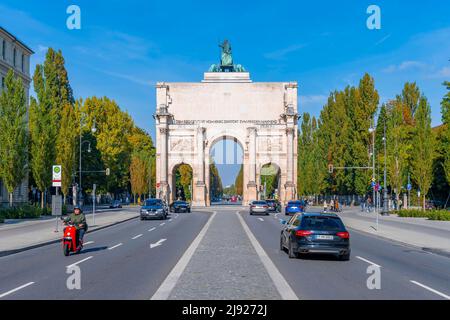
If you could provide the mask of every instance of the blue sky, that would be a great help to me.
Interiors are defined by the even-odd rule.
[[[0,24],[27,44],[36,52],[32,59],[32,72],[36,63],[42,63],[47,47],[63,50],[71,83],[76,97],[107,96],[116,100],[123,109],[128,111],[139,126],[145,129],[154,137],[155,81],[200,81],[205,70],[219,59],[218,42],[226,38],[231,41],[235,61],[250,71],[253,81],[299,81],[299,110],[318,116],[330,91],[357,84],[364,73],[369,72],[375,79],[382,101],[387,101],[400,92],[405,81],[416,81],[432,105],[433,126],[441,123],[440,102],[445,92],[442,82],[450,79],[450,2],[438,0],[422,1],[379,0],[327,1],[217,1],[129,1],[46,0],[3,0],[0,4]],[[71,3],[81,7],[82,30],[67,30],[66,25],[66,9]],[[381,30],[370,30],[366,28],[367,6],[375,4],[381,8]]]

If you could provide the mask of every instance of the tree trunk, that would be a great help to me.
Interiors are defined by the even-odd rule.
[[[45,192],[42,192],[41,190],[41,209],[45,208],[44,207],[44,198]]]
[[[423,198],[423,211],[427,210],[426,209],[426,197],[424,193]]]
[[[13,205],[13,192],[9,193],[9,207],[12,207]]]

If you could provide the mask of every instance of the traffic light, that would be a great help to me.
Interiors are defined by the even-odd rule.
[[[328,166],[328,170],[330,174],[332,174],[334,170],[334,168],[333,164],[329,164]]]

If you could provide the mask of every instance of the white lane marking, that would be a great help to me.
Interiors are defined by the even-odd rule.
[[[95,242],[93,241],[90,241],[86,242],[83,244],[84,246],[89,244],[93,244]]]
[[[27,283],[23,285],[9,291],[2,294],[0,294],[0,298],[2,298],[15,292],[20,290],[33,284],[34,284],[34,282],[30,282],[28,283]]]
[[[178,215],[173,218],[177,219],[178,217]]]
[[[160,239],[159,241],[153,244],[150,244],[150,247],[151,249],[155,247],[161,246],[163,242],[164,242],[168,239]]]
[[[166,223],[161,223],[160,226],[164,226],[165,224]]]
[[[131,239],[134,240],[142,236],[142,234],[140,234],[135,236]]]
[[[150,232],[156,229],[156,227],[154,227],[148,230]]]
[[[70,268],[81,263],[90,259],[94,257],[92,256],[90,256],[86,258],[79,261],[68,266],[66,267],[69,268]]]
[[[262,218],[258,218],[258,220],[263,221],[265,220]]]
[[[177,263],[166,278],[158,289],[151,298],[151,300],[167,300],[176,284],[196,250],[202,240],[215,216],[216,216],[216,212],[214,212],[205,225]]]
[[[242,217],[237,211],[236,213],[244,230],[263,264],[274,284],[280,294],[282,299],[287,300],[299,300],[299,299],[289,284],[280,272],[267,254],[251,231]]]
[[[419,286],[423,288],[440,296],[448,300],[450,300],[450,296],[447,295],[434,289],[427,286],[416,281],[412,280],[410,280],[410,282]]]
[[[173,221],[172,220],[172,218],[167,221],[169,222]]]
[[[119,244],[112,246],[114,247],[109,247],[108,250],[111,250],[120,246],[124,244],[120,243]]]
[[[381,268],[381,266],[375,263],[371,262],[371,261],[366,259],[359,256],[357,256],[355,257],[367,263],[375,266]]]

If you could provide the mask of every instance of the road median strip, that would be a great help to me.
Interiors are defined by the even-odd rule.
[[[261,261],[273,282],[283,300],[299,300],[299,297],[295,293],[286,280],[275,265],[262,247],[245,222],[238,210],[236,213],[243,228]]]

